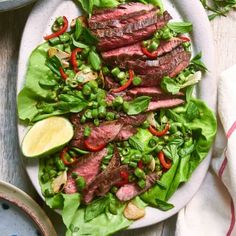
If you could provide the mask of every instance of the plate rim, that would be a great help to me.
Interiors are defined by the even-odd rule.
[[[24,7],[32,3],[38,1],[36,0],[4,0],[0,2],[0,12],[4,12],[17,9],[23,7]]]
[[[202,5],[198,1],[180,0],[168,0],[173,4],[182,8],[184,18],[191,19],[193,12],[197,13],[198,22],[199,24],[194,24],[194,28],[192,36],[194,45],[196,45],[196,50],[202,49],[208,53],[203,55],[203,60],[206,64],[209,70],[205,77],[201,83],[202,88],[198,87],[198,97],[204,100],[212,110],[216,113],[216,90],[217,79],[213,80],[214,76],[215,59],[214,58],[214,44],[211,27],[207,17],[207,15]],[[178,189],[170,199],[169,202],[176,198],[181,199],[181,194],[185,200],[181,204],[177,203],[173,209],[166,212],[162,212],[160,219],[150,219],[151,221],[142,224],[140,220],[133,223],[128,229],[135,229],[152,225],[160,222],[172,216],[181,210],[194,196],[200,187],[207,173],[211,158],[212,148],[205,158],[194,171],[187,183],[186,183]],[[32,22],[34,18],[43,14],[39,11],[44,4],[44,10],[48,0],[42,0],[35,5],[25,27],[21,43],[18,65],[17,95],[22,87],[22,83],[24,80],[24,74],[21,70],[22,66],[24,67],[26,62],[24,50],[25,45]],[[41,192],[37,185],[30,176],[30,169],[26,162],[28,161],[22,156],[26,171],[32,183],[42,198]],[[71,2],[71,0],[51,0],[49,4],[57,6],[65,2]],[[190,194],[186,194],[187,190],[191,189],[191,183],[197,180],[197,185],[193,189]],[[199,34],[203,35],[200,43],[195,43],[195,38]],[[21,128],[18,121],[18,130],[19,140],[21,140]],[[42,35],[45,31],[45,27],[42,28],[35,30]],[[211,84],[211,93],[206,94],[206,88]],[[47,22],[45,19],[43,21],[48,23],[52,18],[48,16]],[[193,11],[187,10],[190,6]],[[48,8],[45,12],[50,12]],[[153,209],[155,208],[147,207],[149,209]],[[214,83],[212,86],[212,79]],[[207,44],[202,41],[208,42]],[[204,174],[199,175],[200,173]]]
[[[37,226],[43,235],[48,236],[57,236],[57,234],[50,220],[46,214],[34,199],[32,198],[26,193],[12,184],[0,180],[0,199],[2,199],[16,206],[26,214]],[[4,192],[2,190],[3,188]]]

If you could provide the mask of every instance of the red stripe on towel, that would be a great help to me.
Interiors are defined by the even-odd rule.
[[[232,135],[236,128],[236,120],[228,131],[226,135],[227,138],[229,139],[231,135]]]
[[[229,229],[226,236],[230,236],[234,228],[235,224],[235,211],[234,204],[232,198],[231,199],[231,221]]]
[[[231,220],[229,228],[227,233],[226,236],[231,236],[231,234],[234,228],[235,224],[235,209],[233,200],[231,197],[231,205],[230,203],[231,211]],[[223,161],[219,170],[218,174],[220,178],[221,179],[228,161],[227,162],[227,157],[225,153],[225,157]],[[227,139],[231,138],[230,137],[236,129],[236,120],[228,131],[226,135]]]

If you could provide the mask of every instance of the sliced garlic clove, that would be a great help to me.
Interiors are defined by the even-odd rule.
[[[142,209],[136,206],[134,203],[130,202],[129,202],[125,209],[123,213],[126,218],[130,220],[136,220],[141,218],[145,216],[145,209]]]
[[[51,184],[53,192],[56,193],[61,192],[63,190],[65,185],[67,181],[67,172],[65,171],[63,172],[53,180],[52,184]]]

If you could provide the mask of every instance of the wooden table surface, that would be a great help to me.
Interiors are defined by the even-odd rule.
[[[32,8],[32,5],[10,12],[0,13],[0,180],[8,182],[22,189],[30,195],[44,208],[54,224],[58,232],[58,235],[64,235],[64,231],[63,224],[58,215],[46,207],[35,191],[26,173],[19,157],[19,150],[17,134],[16,93],[17,67],[18,54],[21,37],[26,20]],[[227,18],[222,17],[217,19],[212,22],[212,26],[216,51],[216,71],[218,75],[225,69],[236,63],[236,12],[232,12]],[[174,235],[174,232],[176,216],[175,216],[164,222],[147,228],[120,233],[119,236],[123,235],[147,236]]]

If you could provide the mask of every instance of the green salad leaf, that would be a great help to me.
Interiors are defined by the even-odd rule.
[[[151,97],[147,96],[140,96],[136,98],[129,102],[128,103],[127,110],[127,114],[130,115],[136,115],[143,112],[147,110],[149,104],[151,99]]]
[[[169,22],[167,25],[168,27],[176,33],[182,34],[184,33],[188,33],[192,31],[192,23],[190,22]]]

